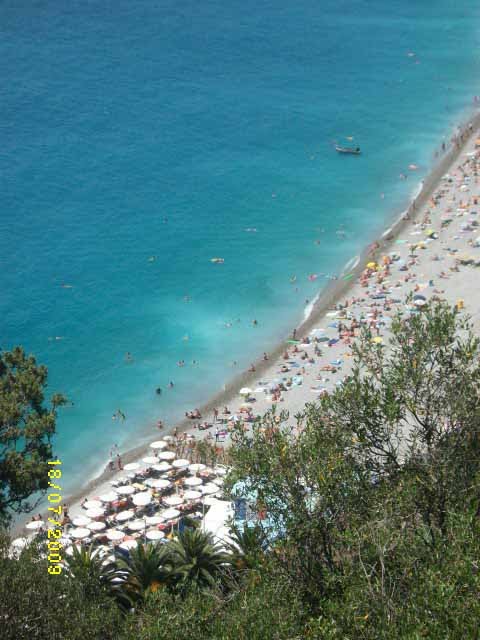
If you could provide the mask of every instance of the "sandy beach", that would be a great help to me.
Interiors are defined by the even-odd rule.
[[[474,262],[480,263],[480,247],[475,242],[480,233],[480,222],[477,203],[480,193],[477,175],[480,165],[480,147],[475,147],[480,127],[480,114],[476,114],[462,129],[462,133],[440,157],[435,167],[423,182],[422,190],[404,213],[393,222],[385,232],[349,264],[358,263],[354,269],[345,271],[322,292],[309,317],[267,357],[254,363],[255,371],[244,372],[226,385],[225,390],[200,407],[201,419],[186,419],[174,427],[178,440],[182,440],[185,433],[193,434],[196,440],[206,438],[222,447],[228,446],[228,421],[234,416],[240,419],[262,415],[274,405],[280,410],[288,410],[292,426],[296,415],[309,402],[315,401],[320,394],[332,391],[351,370],[351,346],[362,326],[369,326],[378,341],[388,340],[389,319],[399,311],[411,312],[415,307],[407,308],[405,302],[407,295],[413,294],[428,300],[434,296],[465,307],[465,311],[471,316],[476,330],[480,329],[480,298],[476,288],[477,268]],[[80,502],[84,497],[93,498],[109,490],[111,482],[126,474],[120,470],[106,470],[75,495],[66,497],[72,516],[81,512]],[[149,450],[148,444],[121,453],[122,464],[140,460]],[[173,427],[152,431],[151,442],[173,431]],[[249,403],[238,391],[245,387],[251,389]],[[213,426],[199,431],[195,425],[206,422]],[[19,524],[14,528],[20,533],[24,528]],[[230,413],[223,413],[226,405]],[[214,420],[215,408],[219,416]]]

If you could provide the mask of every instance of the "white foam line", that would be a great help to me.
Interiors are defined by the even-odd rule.
[[[312,312],[314,307],[320,296],[320,293],[318,293],[309,304],[305,307],[304,312],[304,321],[306,321],[310,316]]]

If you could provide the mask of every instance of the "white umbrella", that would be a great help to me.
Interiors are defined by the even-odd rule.
[[[171,495],[171,496],[166,497],[163,499],[163,503],[168,506],[173,507],[177,506],[183,503],[183,499],[179,496],[175,495]]]
[[[157,464],[153,465],[152,464],[152,469],[156,470],[155,471],[163,473],[168,471],[171,469],[171,465],[166,462],[167,461],[163,461]]]
[[[414,305],[419,307],[424,306],[427,304],[427,301],[423,299],[420,298],[413,301],[413,303]]]
[[[150,492],[146,491],[143,492],[135,495],[134,495],[132,500],[135,505],[138,506],[144,506],[150,503],[152,499],[152,496]]]
[[[189,465],[189,471],[194,472],[198,472],[203,470],[206,469],[206,465],[201,463],[194,463]]]
[[[239,394],[242,395],[248,395],[254,392],[248,387],[244,387],[240,389]]]
[[[172,462],[172,466],[177,469],[188,467],[190,463],[189,460],[185,459],[177,459]]]
[[[45,524],[46,523],[42,520],[38,520],[34,521],[31,521],[26,524],[25,527],[30,530],[36,530],[42,528]]]
[[[185,491],[184,496],[183,496],[185,500],[194,500],[198,499],[202,497],[202,493],[199,491],[192,490],[189,490]]]
[[[219,491],[219,487],[216,485],[212,483],[208,483],[200,488],[200,489],[204,495],[209,495],[215,493]]]
[[[12,546],[17,549],[22,549],[26,547],[28,545],[29,541],[28,539],[24,537],[19,537],[21,538],[17,538],[12,541],[11,546]]]
[[[83,527],[90,523],[92,519],[84,515],[80,515],[73,518],[72,523],[74,526],[79,527]]]
[[[157,514],[153,516],[149,516],[145,518],[147,525],[152,526],[152,525],[156,525],[162,523],[164,520],[164,518],[158,514]]]
[[[148,456],[144,458],[143,457],[142,461],[147,464],[150,465],[156,464],[158,462],[158,458],[155,456]]]
[[[133,486],[129,485],[125,485],[117,488],[118,493],[123,495],[127,495],[132,494],[135,492],[135,488]]]
[[[114,529],[108,530],[106,535],[109,540],[113,541],[117,541],[122,540],[125,536],[125,534],[121,531]]]
[[[101,517],[105,515],[105,512],[103,508],[91,508],[86,511],[85,515],[89,518],[93,520],[93,519]]]
[[[214,470],[218,477],[219,476],[226,476],[227,474],[227,470],[223,467],[218,466],[214,468]]]
[[[83,539],[89,536],[90,536],[91,532],[90,530],[84,527],[79,527],[70,531],[71,538],[72,537],[76,539]]]
[[[131,510],[120,511],[116,516],[116,520],[119,522],[124,522],[134,517],[135,513]]]
[[[102,509],[103,507],[100,500],[91,500],[86,502],[82,505],[84,509],[88,510],[98,508]]]
[[[136,462],[132,462],[134,463],[129,463],[125,465],[124,466],[124,470],[129,471],[131,471],[136,470],[140,468],[140,464]]]
[[[98,521],[92,521],[92,522],[88,524],[88,528],[92,531],[102,531],[106,528],[106,524],[104,522]]]
[[[111,490],[100,496],[100,500],[103,502],[112,502],[117,500],[118,499],[118,495],[116,491],[112,490]]]
[[[224,479],[220,477],[219,477],[212,479],[212,483],[220,487],[223,485],[224,481]]]
[[[132,531],[140,531],[145,529],[146,527],[146,522],[142,519],[137,519],[127,524],[127,528]]]
[[[164,479],[149,479],[146,483],[147,485],[156,489],[164,489],[170,486],[171,484],[172,483],[168,480]]]
[[[202,479],[198,477],[192,476],[194,477],[187,477],[184,481],[185,485],[190,487],[199,486],[203,484]]]
[[[173,508],[169,508],[162,512],[161,514],[165,520],[171,520],[176,518],[180,515],[180,511],[177,511],[179,510]]]
[[[137,544],[137,540],[126,540],[120,544],[119,547],[120,548],[127,551],[137,547],[138,543]]]
[[[160,441],[155,441],[153,442],[149,445],[151,449],[157,450],[166,448],[168,445],[168,443],[164,440],[158,440]]]
[[[168,442],[171,442],[175,440],[175,438],[174,437],[170,435],[167,435],[163,437],[163,441],[164,440]]]
[[[165,535],[163,532],[156,529],[152,529],[148,531],[147,530],[146,537],[147,539],[152,540],[159,540],[165,537]]]
[[[161,460],[171,460],[175,459],[176,454],[172,451],[163,451],[158,454],[158,458]]]

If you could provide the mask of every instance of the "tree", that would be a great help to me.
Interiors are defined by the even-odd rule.
[[[58,575],[51,576],[47,571],[48,563],[45,557],[45,543],[31,545],[22,552],[19,558],[10,558],[8,538],[0,536],[0,635],[3,640],[45,640],[53,638],[57,640],[115,640],[120,639],[121,616],[113,600],[103,592],[97,592],[95,596],[87,595],[80,581],[68,578],[65,571]]]
[[[145,544],[138,544],[136,548],[130,550],[128,559],[118,558],[118,566],[126,570],[128,577],[124,587],[129,593],[135,594],[142,600],[160,587],[165,586],[169,583],[172,567],[171,554],[170,549],[168,544],[158,544],[149,543]]]
[[[48,475],[49,467],[47,462],[52,459],[52,437],[55,432],[57,408],[65,403],[66,399],[60,394],[53,395],[48,406],[45,406],[44,391],[47,384],[47,368],[38,364],[33,356],[27,356],[21,347],[16,347],[11,352],[0,352],[0,524],[7,524],[11,518],[11,512],[28,512],[36,506],[27,502],[31,494],[44,493],[48,486],[49,479]]]
[[[211,535],[197,530],[185,529],[177,538],[168,545],[171,553],[172,568],[171,577],[174,586],[177,591],[184,594],[192,590],[204,590],[210,588],[216,589],[221,586],[222,578],[226,576],[226,568],[230,560],[230,556],[221,550],[219,546],[214,543]]]
[[[107,596],[114,598],[122,611],[127,611],[132,608],[139,590],[133,588],[128,579],[130,574],[119,567],[113,562],[106,562],[102,557],[98,549],[94,549],[92,545],[88,547],[73,545],[71,555],[65,555],[66,576],[75,581],[78,587],[82,589],[86,598],[97,598]]]

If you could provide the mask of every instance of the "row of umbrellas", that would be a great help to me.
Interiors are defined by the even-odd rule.
[[[146,506],[152,502],[153,496],[152,490],[165,490],[173,484],[168,478],[148,478],[142,481],[143,485],[127,482],[126,477],[123,484],[114,487],[94,499],[87,500],[83,505],[85,511],[72,519],[73,528],[69,531],[69,536],[75,540],[82,540],[96,533],[103,533],[110,542],[122,542],[121,547],[127,549],[137,545],[136,540],[124,540],[128,533],[117,528],[109,528],[101,518],[105,516],[108,505],[117,502],[125,496],[131,496],[131,500],[134,505],[140,507]],[[177,519],[182,513],[176,508],[187,502],[199,500],[203,497],[217,493],[223,482],[222,476],[227,473],[226,469],[216,466],[214,480],[203,485],[203,479],[195,475],[190,475],[182,480],[186,489],[182,495],[174,494],[162,498],[163,510],[152,516],[138,517],[131,508],[118,512],[115,517],[116,522],[128,531],[133,533],[143,531],[146,538],[150,540],[161,540],[165,534],[157,528],[159,524]],[[164,439],[150,443],[150,448],[156,452],[156,456],[145,456],[141,461],[160,473],[165,473],[172,469],[182,470],[187,469],[192,474],[196,474],[207,469],[206,465],[201,463],[192,463],[187,459],[177,458],[173,451],[165,450],[173,438],[167,435]],[[46,523],[42,520],[35,520],[26,524],[26,529],[33,532],[45,527]],[[25,538],[17,538],[11,545],[18,549],[23,548],[29,541]],[[131,472],[141,468],[141,463],[133,462],[124,466],[124,470]],[[63,541],[68,544],[68,537]]]

